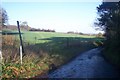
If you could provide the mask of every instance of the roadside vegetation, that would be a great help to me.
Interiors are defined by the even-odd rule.
[[[97,20],[96,25],[97,23],[97,28],[101,29],[101,30],[105,31],[105,36],[104,47],[104,51],[103,49],[104,54],[103,54],[106,59],[110,62],[115,65],[120,69],[120,1],[118,2],[104,2],[100,5],[97,7],[97,9],[99,17]]]
[[[0,76],[0,78],[9,78],[7,79],[14,78],[31,78],[39,76],[39,77],[43,75],[47,74],[63,65],[64,64],[68,62],[83,52],[102,45],[103,44],[102,39],[103,41],[103,38],[94,36],[83,35],[68,33],[70,34],[52,32],[37,32],[31,31],[33,32],[28,31],[30,28],[25,21],[23,25],[27,25],[26,27],[22,26],[21,29],[26,31],[22,31],[23,45],[24,49],[23,60],[23,64],[20,64],[19,47],[20,43],[18,34],[16,26],[11,26],[11,28],[9,24],[9,28],[6,24],[8,21],[7,11],[2,8],[0,8],[0,13],[1,17],[0,18],[2,21],[2,26],[0,26],[0,30],[2,30],[2,34],[0,37],[2,37],[2,54],[3,58],[1,63],[2,67],[2,76]],[[10,30],[6,30],[8,27]],[[11,31],[11,30],[13,30],[15,31]]]
[[[74,58],[81,53],[91,49],[97,47],[102,44],[101,40],[103,39],[101,38],[97,38],[94,36],[89,36],[74,34],[57,33],[47,32],[35,32],[23,31],[22,34],[23,39],[24,51],[25,51],[23,57],[23,62],[22,66],[20,63],[19,54],[19,40],[18,35],[2,35],[2,51],[3,55],[2,66],[2,78],[29,78],[33,77],[40,76],[47,74],[53,70],[54,70],[51,65],[54,65],[55,70],[56,69],[62,65],[68,62]]]

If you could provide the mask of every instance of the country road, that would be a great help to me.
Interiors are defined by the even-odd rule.
[[[106,61],[105,60],[102,56],[100,52],[101,49],[100,48],[96,48],[94,49],[93,49],[84,53],[81,54],[72,61],[56,70],[48,75],[49,78],[120,78],[119,75],[119,73],[117,69],[112,65]]]

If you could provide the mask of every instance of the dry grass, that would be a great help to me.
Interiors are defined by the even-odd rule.
[[[51,39],[54,41],[43,43],[34,44],[30,45],[24,44],[24,49],[25,51],[23,57],[23,62],[22,66],[20,63],[19,50],[19,42],[18,38],[17,38],[13,35],[3,35],[2,38],[2,45],[3,61],[2,59],[3,63],[2,69],[3,67],[3,73],[2,77],[5,78],[15,78],[13,77],[20,78],[28,78],[33,77],[38,75],[41,76],[41,74],[47,74],[50,68],[50,65],[53,64],[57,67],[58,67],[67,62],[77,55],[79,55],[80,52],[83,52],[92,48],[94,48],[93,42],[88,40],[88,41],[81,40],[83,41],[81,42],[77,41],[77,40],[69,42],[69,46],[66,46],[66,39],[60,38],[59,37],[54,39]]]
[[[21,77],[26,78],[24,77],[28,78],[33,77],[39,74],[40,74],[44,73],[42,72],[49,69],[47,65],[48,64],[46,64],[42,61],[44,61],[44,58],[42,60],[41,56],[40,56],[35,53],[31,52],[28,50],[25,51],[23,58],[23,62],[22,66],[20,63],[19,50],[19,40],[15,39],[15,36],[9,35],[3,35],[2,38],[3,42],[2,40],[2,52],[3,56],[2,65],[2,78],[16,78],[14,77],[19,78]],[[46,55],[43,56],[46,57],[48,56]]]

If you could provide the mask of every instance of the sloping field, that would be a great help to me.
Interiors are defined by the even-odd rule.
[[[3,35],[2,41],[3,45],[2,44],[3,61],[4,65],[2,66],[3,70],[3,78],[7,78],[18,77],[16,78],[22,77],[26,77],[28,78],[33,77],[37,75],[41,76],[42,74],[46,74],[49,72],[50,72],[64,64],[65,64],[77,56],[81,53],[96,47],[100,44],[102,39],[97,38],[94,36],[90,36],[74,34],[57,33],[47,32],[36,32],[22,31],[23,34],[22,35],[24,48],[23,59],[23,63],[21,66],[20,62],[19,55],[19,35]],[[53,67],[54,64],[54,69]]]
[[[81,38],[79,37],[84,38],[95,38],[95,36],[89,36],[85,35],[73,34],[60,33],[46,32],[31,32],[27,31],[29,32],[25,31],[27,32],[23,32],[23,39],[28,42],[33,43],[36,41],[36,43],[40,43],[45,42],[46,37],[47,39],[50,38],[57,37],[55,38],[59,37],[63,38],[62,37],[70,38],[68,37],[75,38]],[[45,40],[42,40],[43,39]]]

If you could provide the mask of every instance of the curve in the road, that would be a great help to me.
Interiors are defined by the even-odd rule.
[[[100,48],[97,48],[93,49],[84,53],[79,55],[76,59],[69,63],[65,65],[53,72],[48,75],[49,78],[120,78],[119,76],[119,72],[117,70],[114,66],[110,64],[102,57],[100,52],[101,50]]]

